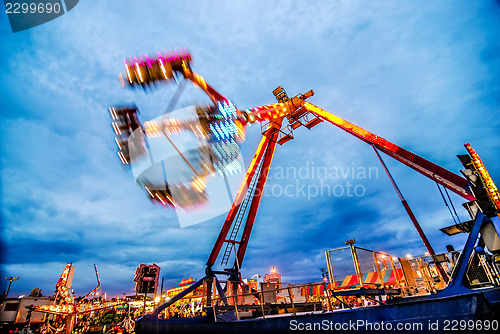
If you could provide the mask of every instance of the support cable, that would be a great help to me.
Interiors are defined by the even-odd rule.
[[[451,206],[455,215],[457,218],[458,223],[460,223],[460,217],[459,217],[454,205],[449,194],[449,193],[445,186],[444,188],[445,192],[449,200]]]
[[[451,215],[455,225],[457,222],[449,205],[435,177],[435,175],[433,175],[434,180],[443,200]],[[450,201],[451,203],[451,200]]]

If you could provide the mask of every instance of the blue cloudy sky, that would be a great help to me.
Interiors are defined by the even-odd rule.
[[[146,94],[142,91],[121,88],[118,78],[125,57],[186,46],[193,54],[193,69],[241,108],[273,103],[272,90],[281,84],[291,96],[314,88],[315,94],[310,101],[456,173],[462,168],[455,154],[465,154],[464,144],[469,141],[484,160],[494,180],[500,181],[498,129],[500,101],[500,3],[496,1],[186,1],[81,1],[72,11],[46,24],[13,34],[5,14],[0,14],[1,192],[1,257],[3,276],[21,276],[12,286],[11,295],[27,294],[35,287],[50,295],[66,262],[72,262],[76,267],[73,289],[81,296],[95,286],[93,263],[99,267],[103,291],[111,294],[132,293],[134,269],[141,263],[159,263],[166,287],[175,286],[183,276],[203,277],[205,263],[225,217],[181,229],[174,212],[153,205],[134,183],[131,173],[121,168],[115,149],[107,109],[111,105],[135,102],[141,110],[142,121],[152,119],[164,112],[173,90],[171,86]],[[321,280],[320,268],[325,267],[324,251],[343,246],[345,240],[356,238],[357,245],[401,256],[423,254],[425,249],[370,147],[325,122],[310,130],[298,129],[294,140],[277,149],[268,184],[271,190],[263,198],[244,263],[243,277],[267,273],[274,264],[287,282],[308,282]],[[465,236],[445,237],[438,229],[453,222],[433,182],[387,157],[386,162],[437,252],[450,242],[460,249]],[[260,126],[251,126],[242,150],[245,161],[249,162],[260,139]],[[372,175],[313,177],[312,171],[318,167],[345,172],[371,168]],[[305,187],[330,187],[338,192],[313,196],[299,191]],[[459,196],[451,195],[463,221],[467,217]],[[286,185],[297,191],[291,196],[278,196]],[[302,175],[282,174],[280,168],[302,170]],[[348,195],[347,188],[357,186],[358,194]],[[189,92],[182,106],[191,104]]]

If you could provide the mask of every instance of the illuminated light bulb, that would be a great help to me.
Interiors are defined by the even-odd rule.
[[[122,150],[122,148],[120,144],[119,143],[118,139],[116,137],[114,138],[115,142],[120,150]]]
[[[120,159],[123,164],[128,164],[128,162],[126,158],[124,156],[122,152],[117,152],[118,155]]]
[[[121,135],[121,131],[120,130],[115,122],[112,122],[112,125],[114,130],[117,135]]]
[[[162,199],[158,194],[156,194],[156,199],[157,197],[164,206],[165,204],[165,203]]]
[[[220,101],[217,103],[218,109],[224,116],[225,112],[224,109]]]
[[[150,69],[151,67],[152,69],[152,64],[150,59],[148,55],[146,54],[145,53],[146,63]]]
[[[143,81],[142,74],[138,63],[136,60],[135,65],[137,74],[138,72],[139,78],[141,83],[143,83]]]
[[[213,127],[211,123],[209,126],[209,127],[211,131],[216,137],[218,139],[220,139],[219,133],[216,130],[214,126]]]
[[[214,150],[216,154],[219,159],[223,159],[222,158],[221,154],[218,149],[215,148]]]
[[[161,58],[159,58],[160,66],[161,69],[164,77],[166,79],[168,79],[166,71],[164,66],[163,59]]]
[[[220,124],[216,123],[215,126],[216,129],[220,135],[221,139],[225,138],[225,137],[224,133]]]
[[[145,186],[145,188],[152,198],[153,196],[154,198],[154,196],[150,190],[149,190],[147,186]]]
[[[109,110],[111,116],[113,120],[118,120],[117,114],[116,113],[114,107],[110,107]]]
[[[127,63],[126,59],[124,59],[125,67],[128,80],[131,85],[132,83],[132,81],[131,76],[129,71],[129,67]]]

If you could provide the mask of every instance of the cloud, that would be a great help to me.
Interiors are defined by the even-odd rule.
[[[316,94],[309,101],[446,168],[456,172],[462,167],[454,155],[464,153],[462,145],[469,140],[484,160],[494,180],[500,178],[495,158],[500,156],[500,149],[494,140],[500,124],[497,115],[500,89],[497,79],[500,73],[498,5],[491,2],[443,1],[422,4],[410,3],[339,1],[288,2],[282,1],[233,2],[155,1],[145,5],[137,1],[91,3],[84,1],[60,19],[13,35],[6,20],[0,21],[0,51],[7,56],[0,66],[1,98],[2,248],[3,269],[7,275],[23,277],[11,287],[13,293],[29,292],[39,283],[46,294],[52,290],[66,262],[72,261],[77,266],[74,287],[81,296],[94,287],[93,264],[97,262],[105,291],[131,293],[133,274],[138,263],[159,263],[167,286],[175,286],[183,276],[203,277],[204,265],[225,217],[181,230],[173,212],[151,204],[134,182],[131,173],[121,168],[116,155],[106,108],[111,105],[136,102],[143,120],[153,119],[164,111],[176,87],[170,84],[151,92],[122,89],[118,80],[123,58],[186,46],[193,54],[193,69],[203,75],[210,84],[242,108],[274,103],[272,90],[281,84],[291,96],[313,89]],[[423,253],[424,248],[370,146],[324,122],[311,130],[300,128],[294,132],[295,139],[277,148],[272,166],[299,168],[308,165],[327,168],[377,167],[377,178],[299,178],[299,186],[346,186],[346,182],[363,187],[365,194],[359,197],[301,194],[290,196],[268,194],[263,197],[243,267],[244,275],[265,274],[274,264],[289,282],[321,280],[319,269],[325,266],[324,251],[343,246],[346,239],[356,238],[359,245],[398,255]],[[463,235],[444,240],[438,229],[452,223],[434,184],[412,170],[383,157],[436,250],[452,240],[457,250],[463,242]],[[250,161],[260,139],[260,125],[247,128],[247,141],[241,146],[245,161]],[[268,189],[282,190],[289,184],[297,188],[296,178],[269,178]],[[200,97],[189,87],[179,106],[192,103]],[[451,195],[463,220],[467,219],[457,196]]]

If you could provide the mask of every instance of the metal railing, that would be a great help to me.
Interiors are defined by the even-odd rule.
[[[432,256],[427,255],[407,258],[398,258],[385,253],[373,251],[352,245],[325,252],[328,270],[329,281],[339,289],[350,289],[369,288],[378,289],[397,288],[401,289],[403,295],[411,295],[432,292],[446,288],[453,266],[450,262],[452,253],[444,253]],[[438,270],[440,265],[444,270]]]
[[[215,280],[206,280],[196,295],[188,295],[186,300],[179,300],[173,305],[196,301],[198,306],[207,312],[213,312],[214,321],[226,321],[250,318],[263,318],[286,313],[296,315],[303,312],[326,311],[333,311],[344,308],[364,307],[382,304],[397,296],[404,296],[431,293],[445,288],[447,280],[442,277],[442,271],[438,270],[437,265],[441,266],[451,278],[453,267],[450,261],[452,253],[444,253],[432,256],[427,255],[408,258],[399,258],[351,245],[326,252],[328,271],[328,279],[323,282],[303,284],[281,283],[260,283],[260,288],[254,284],[253,288],[240,282],[224,281],[219,282],[224,288],[225,296],[220,296],[216,288],[212,287],[213,292],[208,306],[206,292],[209,284],[215,284]],[[471,258],[466,276],[471,286],[481,287],[486,284],[499,286],[500,277],[497,269],[488,262],[485,255],[475,254]],[[165,310],[168,317],[173,313]]]

